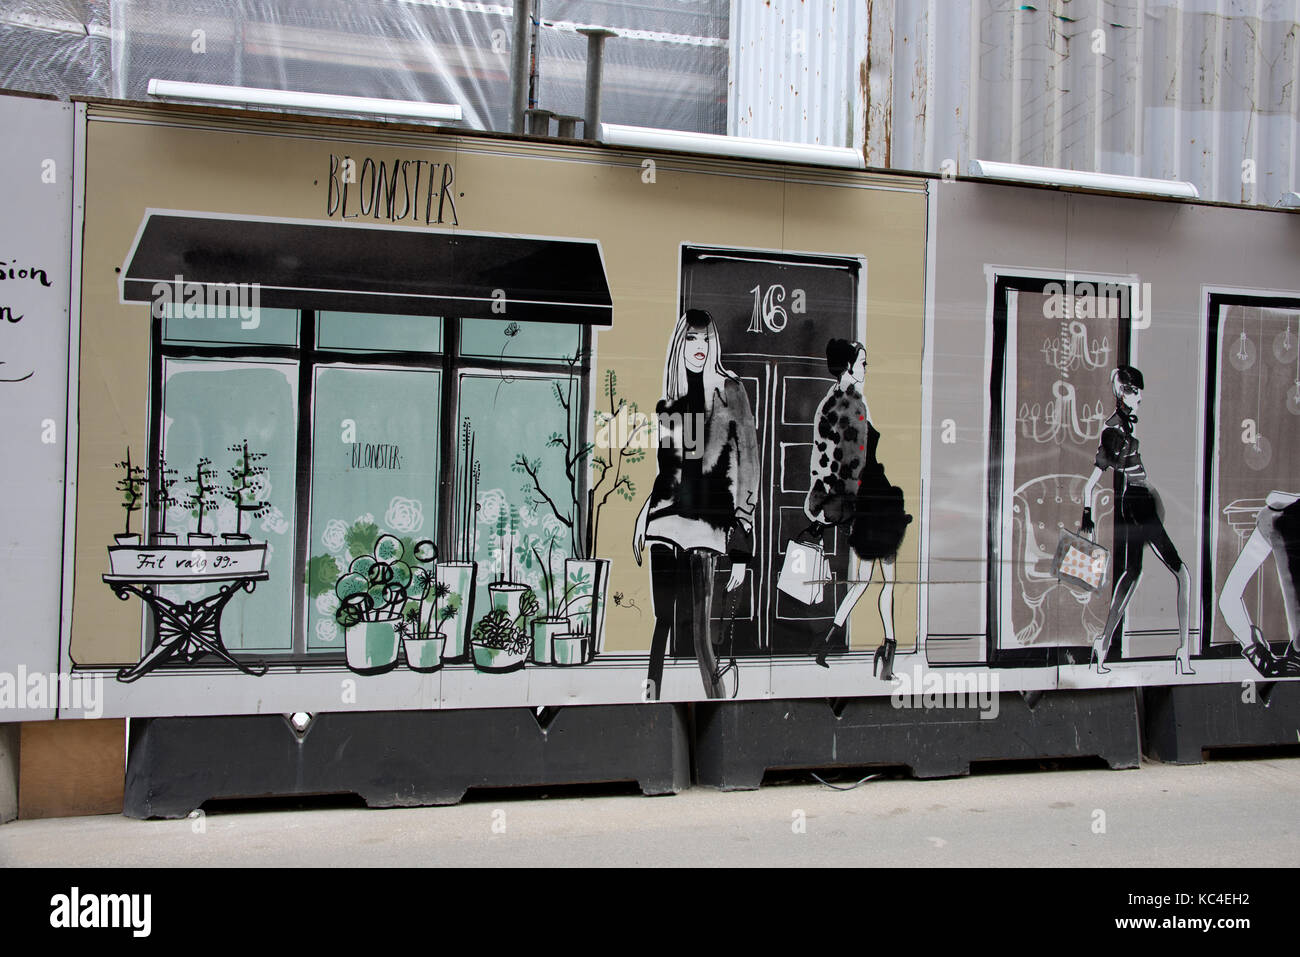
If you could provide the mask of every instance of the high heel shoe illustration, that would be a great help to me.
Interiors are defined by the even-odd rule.
[[[892,668],[897,644],[895,639],[885,639],[884,643],[876,650],[873,660],[873,677],[877,676],[883,680],[890,681],[893,677]]]
[[[1175,675],[1181,674],[1192,675],[1197,674],[1191,665],[1189,644],[1182,644],[1174,655]]]
[[[814,655],[815,663],[824,668],[829,668],[826,658],[832,644],[844,630],[844,626],[835,623],[824,636],[814,642],[808,653]]]
[[[1251,644],[1243,649],[1242,654],[1263,677],[1276,677],[1279,671],[1279,662],[1258,627],[1251,625]]]
[[[1097,666],[1097,674],[1108,674],[1111,670],[1104,664],[1105,651],[1103,647],[1103,639],[1099,639],[1092,644],[1089,662],[1089,668],[1095,662]]]

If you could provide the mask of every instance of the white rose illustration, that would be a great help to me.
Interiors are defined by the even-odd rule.
[[[321,537],[323,546],[330,552],[339,552],[345,547],[347,528],[345,523],[338,519],[331,519],[326,525]]]
[[[318,620],[315,629],[316,636],[320,641],[328,643],[337,640],[338,632],[337,624],[334,619],[331,617]]]
[[[283,534],[288,530],[288,523],[280,509],[273,506],[263,519],[261,526],[262,531],[266,533]]]
[[[385,515],[385,525],[392,531],[399,534],[419,532],[423,524],[422,504],[416,500],[395,496],[390,502],[388,509]]]
[[[317,597],[315,603],[316,610],[323,616],[332,617],[336,611],[340,603],[336,594],[332,591],[323,594]]]
[[[480,493],[478,504],[479,513],[478,518],[479,522],[489,525],[494,525],[497,521],[501,512],[507,505],[507,499],[502,489],[493,489]]]

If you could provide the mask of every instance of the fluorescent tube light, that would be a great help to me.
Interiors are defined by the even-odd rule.
[[[701,153],[742,158],[772,160],[784,162],[813,164],[860,169],[865,168],[864,156],[853,148],[800,144],[769,140],[687,132],[603,123],[600,127],[600,139],[607,144],[625,147]]]
[[[214,101],[237,104],[250,104],[295,109],[408,117],[430,120],[462,120],[462,110],[459,105],[439,104],[413,101],[277,90],[155,79],[149,79],[148,92],[150,96]]]
[[[1197,186],[1189,182],[1068,170],[971,159],[967,174],[978,177],[1046,185],[1064,186],[1192,199],[1200,198]]]

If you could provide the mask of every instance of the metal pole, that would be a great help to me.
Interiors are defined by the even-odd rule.
[[[588,28],[577,31],[588,38],[585,112],[584,119],[584,138],[590,140],[598,140],[600,133],[600,111],[603,77],[603,50],[606,39],[619,35],[614,31],[602,28]]]
[[[514,29],[510,71],[511,83],[511,111],[509,131],[519,135],[524,132],[524,115],[528,105],[528,96],[530,65],[531,30],[533,15],[533,0],[514,0]]]

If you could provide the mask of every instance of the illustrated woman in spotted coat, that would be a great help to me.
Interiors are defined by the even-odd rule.
[[[886,680],[891,679],[896,643],[893,622],[893,594],[896,555],[912,517],[906,513],[901,488],[891,485],[876,457],[880,433],[874,428],[862,390],[866,372],[866,354],[861,343],[832,338],[827,347],[828,369],[838,380],[818,406],[811,466],[811,484],[805,506],[813,535],[824,534],[825,526],[839,526],[847,531],[852,555],[849,591],[838,606],[831,630],[811,647],[817,663],[827,668],[826,655],[832,644],[843,637],[849,615],[870,584],[878,562],[884,579],[878,605],[884,628],[885,641],[873,658],[873,673]]]
[[[1163,526],[1163,507],[1158,494],[1149,484],[1139,451],[1139,442],[1134,429],[1144,384],[1141,372],[1130,366],[1120,366],[1111,374],[1111,385],[1117,406],[1102,433],[1094,469],[1084,489],[1084,509],[1080,527],[1081,535],[1092,535],[1094,530],[1091,505],[1095,491],[1106,470],[1115,469],[1120,479],[1114,529],[1114,548],[1117,556],[1123,555],[1123,571],[1115,581],[1109,613],[1103,632],[1092,647],[1091,661],[1096,660],[1098,674],[1110,672],[1104,664],[1108,649],[1141,577],[1144,551],[1148,544],[1177,580],[1177,612],[1180,643],[1174,657],[1176,673],[1194,674],[1190,662],[1189,627],[1190,574]]]

